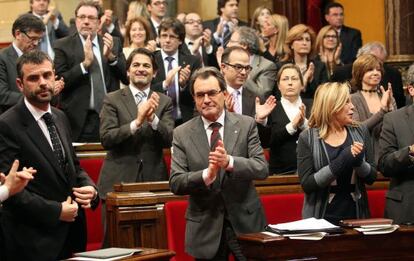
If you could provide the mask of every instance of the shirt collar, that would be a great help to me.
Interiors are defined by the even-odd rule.
[[[243,91],[243,86],[241,86],[241,87],[237,89],[232,87],[229,85],[227,85],[227,91],[229,95],[230,93],[230,95],[236,90],[238,90],[240,93],[241,96]]]
[[[287,99],[282,96],[281,98],[281,102],[284,107],[288,107],[286,106],[298,108],[302,103],[301,97],[299,96],[297,100],[294,102],[293,103],[291,102]]]
[[[24,97],[24,102],[26,106],[34,118],[35,118],[36,122],[40,120],[44,114],[48,112],[51,113],[51,108],[49,103],[49,105],[47,111],[44,111],[39,109],[34,106],[25,98]]]
[[[170,56],[174,58],[174,59],[178,64],[178,50],[172,55],[170,55],[166,54],[161,48],[161,54],[164,62],[165,60],[165,58]]]
[[[136,87],[131,83],[129,86],[129,88],[134,98],[135,96],[138,92],[143,92],[147,95],[144,97],[148,97],[149,95],[149,93],[150,89],[148,85],[144,90],[141,90]]]
[[[23,56],[23,52],[19,49],[15,43],[14,41],[12,44],[13,47],[17,53],[17,54],[19,58],[22,54]]]
[[[218,122],[219,123],[224,127],[225,112],[223,108],[223,110],[221,114],[217,120],[215,122]],[[206,131],[209,127],[211,123],[214,123],[211,121],[210,121],[202,116],[201,115],[202,122],[203,120],[204,128]]]
[[[97,35],[96,34],[92,41],[92,44],[99,49],[99,44]],[[83,36],[80,34],[78,34],[81,40],[83,46],[85,44],[85,40]]]

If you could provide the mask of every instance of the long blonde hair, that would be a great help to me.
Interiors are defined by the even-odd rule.
[[[263,5],[258,7],[257,7],[254,12],[251,19],[251,28],[252,28],[258,31],[256,32],[261,32],[261,26],[258,21],[258,17],[259,17],[262,10],[267,9],[272,15],[272,10],[269,8]]]
[[[335,114],[338,112],[346,105],[350,98],[350,85],[347,83],[332,82],[328,82],[320,85],[316,90],[309,120],[309,128],[319,128],[319,137],[324,139],[328,136],[330,129],[330,123],[332,123],[334,119]]]
[[[289,28],[289,24],[288,20],[286,16],[277,14],[273,14],[269,20],[270,23],[278,29],[277,38],[275,45],[276,54],[280,55],[284,53],[284,46],[287,35]]]

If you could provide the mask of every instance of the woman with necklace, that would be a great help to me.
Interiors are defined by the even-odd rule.
[[[374,149],[375,161],[376,163],[378,160],[379,139],[381,131],[383,118],[386,113],[396,109],[396,104],[393,95],[390,83],[386,91],[383,86],[379,86],[384,71],[381,61],[375,56],[370,54],[366,54],[358,57],[353,64],[352,73],[352,78],[351,83],[353,91],[356,91],[351,96],[351,100],[355,107],[353,119],[356,121],[362,122],[369,130]]]
[[[349,84],[333,82],[320,85],[316,91],[309,122],[309,128],[300,134],[297,151],[298,173],[305,196],[302,214],[303,218],[313,217],[326,219],[337,225],[341,219],[366,218],[370,217],[365,184],[371,184],[375,181],[377,172],[375,168],[371,145],[368,131],[364,125],[355,124],[352,118],[354,107],[350,99]]]
[[[302,91],[303,93],[302,97],[307,98],[313,98],[315,91],[320,84],[328,81],[326,68],[323,62],[314,60],[314,54],[315,34],[312,28],[304,24],[299,24],[292,27],[288,32],[284,48],[285,55],[278,64],[278,68],[287,63],[292,63],[296,65],[300,68],[304,81],[304,87]]]

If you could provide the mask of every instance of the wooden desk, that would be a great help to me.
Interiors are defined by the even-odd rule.
[[[160,261],[167,261],[171,258],[175,256],[175,252],[170,250],[164,249],[140,248],[144,250],[143,251],[130,257],[125,258],[120,260],[125,261],[145,261],[149,260]]]
[[[414,227],[403,226],[398,230],[393,233],[384,235],[364,235],[352,229],[347,229],[345,234],[328,236],[319,241],[299,240],[293,240],[277,236],[273,237],[262,233],[247,234],[239,237],[242,246],[243,252],[249,260],[283,260],[292,259],[315,260],[396,260],[414,260]]]

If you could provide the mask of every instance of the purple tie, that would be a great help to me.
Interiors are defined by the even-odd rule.
[[[167,90],[167,94],[170,98],[171,96],[173,107],[173,115],[174,119],[177,119],[177,95],[175,85],[175,75],[174,77],[170,84],[168,85]],[[171,70],[173,69],[172,64],[174,57],[169,56],[165,58],[168,62],[167,73]]]
[[[222,125],[221,124],[217,122],[214,122],[209,125],[209,126],[212,130],[211,136],[210,139],[210,150],[213,151],[214,151],[217,146],[217,143],[220,139],[221,141],[221,136],[219,130]]]

